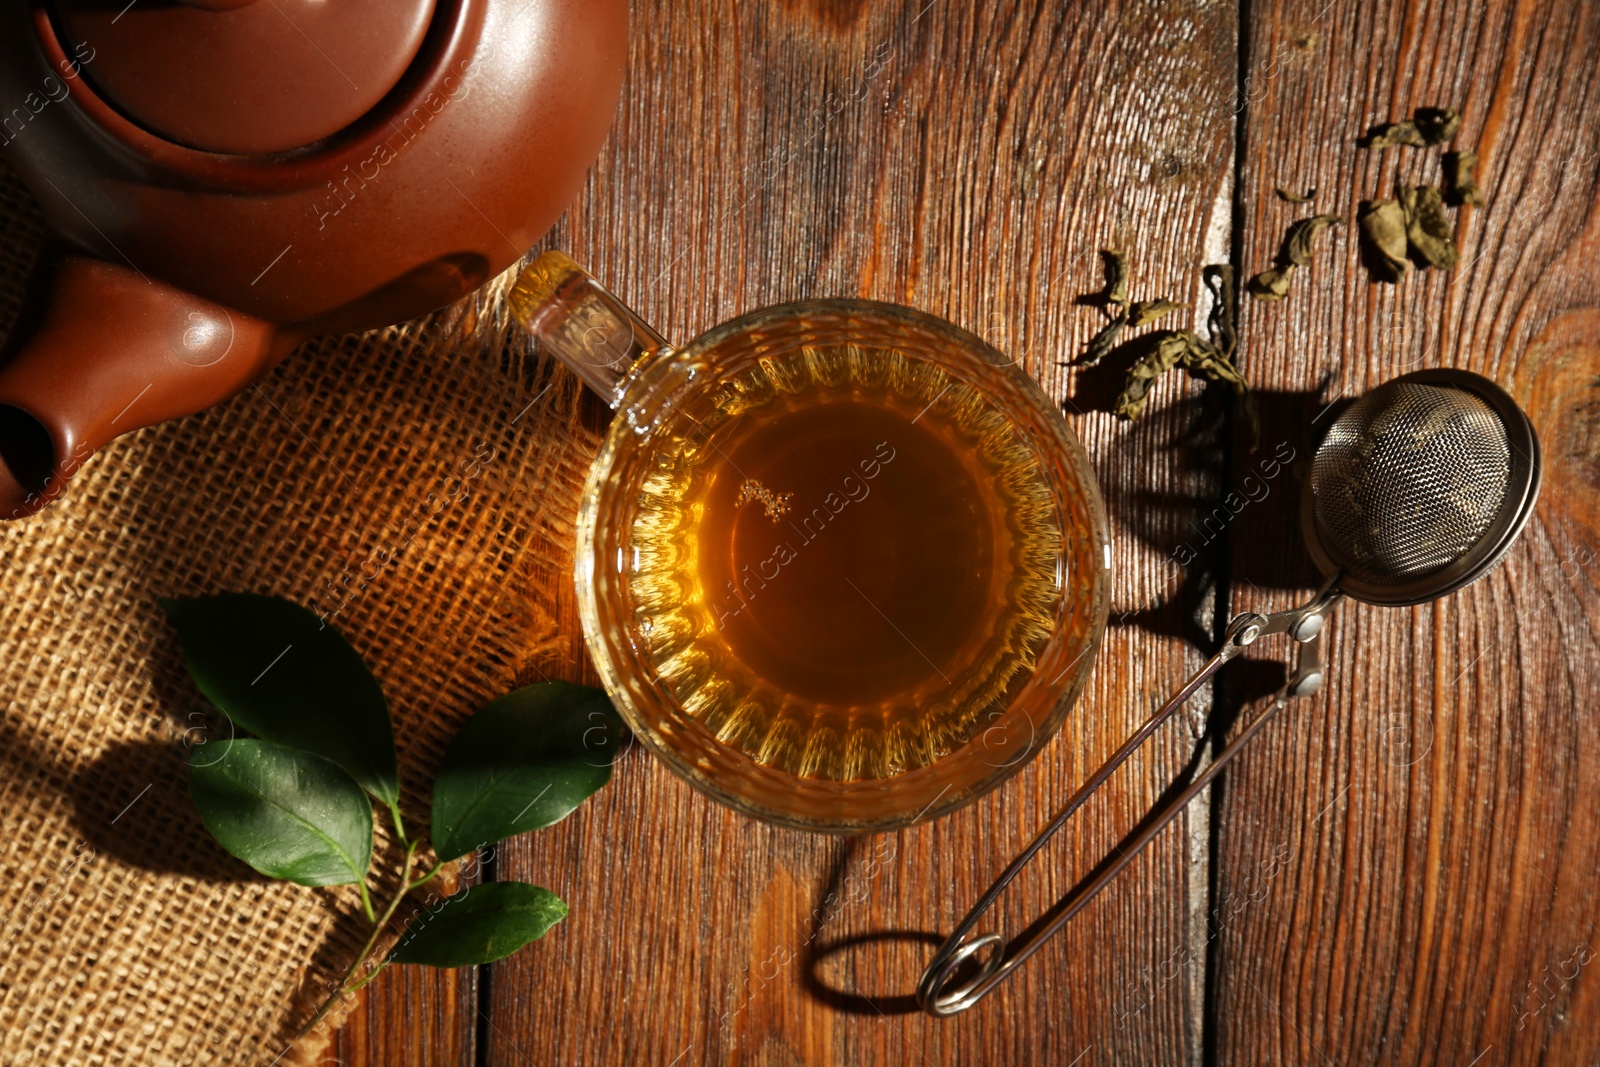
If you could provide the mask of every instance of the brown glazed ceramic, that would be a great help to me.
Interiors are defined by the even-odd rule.
[[[49,504],[80,465],[115,435],[217,404],[248,384],[310,335],[378,327],[421,315],[468,293],[521,256],[566,208],[609,128],[624,72],[627,21],[626,0],[146,0],[133,4],[103,0],[12,1],[0,9],[0,147],[42,206],[57,243],[41,281],[43,294],[32,320],[20,323],[0,364],[0,519],[30,514]]]

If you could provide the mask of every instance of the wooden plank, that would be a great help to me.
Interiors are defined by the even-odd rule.
[[[947,316],[1013,352],[1067,407],[1098,464],[1116,526],[1116,618],[1091,685],[1062,735],[1002,791],[936,824],[885,836],[846,841],[774,829],[713,806],[639,751],[624,756],[611,787],[565,823],[507,846],[497,873],[549,885],[571,902],[571,916],[548,941],[491,968],[487,1063],[966,1063],[1055,1062],[1199,1063],[1203,968],[1151,998],[1142,968],[1202,950],[1208,814],[1194,810],[1018,978],[976,1012],[939,1022],[916,1013],[909,997],[933,947],[1070,790],[1125,738],[1163,692],[1200,662],[1210,620],[1205,566],[1178,567],[1169,556],[1200,500],[1216,495],[1221,405],[1184,380],[1160,385],[1151,418],[1130,429],[1103,413],[1121,370],[1073,375],[1063,367],[1101,322],[1074,298],[1101,287],[1098,247],[1121,247],[1133,257],[1136,296],[1200,297],[1199,266],[1226,255],[1231,206],[1237,13],[1230,4],[876,3],[655,0],[637,5],[632,70],[617,127],[583,196],[554,238],[673,338],[685,339],[736,313],[783,300],[829,295],[887,298]],[[1195,753],[1206,707],[1200,705],[1160,735],[1007,899],[997,925],[1015,935],[1100,859]],[[529,576],[523,593],[567,638],[535,667],[553,676],[590,680],[564,559]],[[847,901],[815,934],[806,921],[832,891]],[[575,513],[574,489],[546,487],[547,512]]]
[[[1592,958],[1600,909],[1594,877],[1600,850],[1596,808],[1595,722],[1600,498],[1594,441],[1600,410],[1597,190],[1600,12],[1593,4],[1403,1],[1363,4],[1279,0],[1251,5],[1246,69],[1251,73],[1240,189],[1245,262],[1264,267],[1289,220],[1316,210],[1352,216],[1359,199],[1390,194],[1395,182],[1438,182],[1438,152],[1399,148],[1371,153],[1353,143],[1368,124],[1403,117],[1418,105],[1455,105],[1465,114],[1457,146],[1477,149],[1489,206],[1458,213],[1462,265],[1382,285],[1368,280],[1351,234],[1335,236],[1285,304],[1249,303],[1241,319],[1245,375],[1285,398],[1266,439],[1301,441],[1321,405],[1420,366],[1467,366],[1503,384],[1528,408],[1543,439],[1547,481],[1537,515],[1500,570],[1447,600],[1407,610],[1348,604],[1332,627],[1330,684],[1321,696],[1297,703],[1228,774],[1219,812],[1214,1048],[1216,1063],[1589,1063],[1600,1057],[1596,983],[1582,961]],[[1306,595],[1314,579],[1293,516],[1297,488],[1286,478],[1265,502],[1248,507],[1230,529],[1237,608],[1281,608]],[[1271,196],[1274,185],[1318,188],[1315,206],[1293,207]]]
[[[334,1036],[321,1062],[324,1067],[353,1067],[357,1065],[418,1064],[469,1067],[476,1062],[476,1042],[478,989],[476,967],[452,971],[418,967],[391,967],[359,994],[360,1000]]]

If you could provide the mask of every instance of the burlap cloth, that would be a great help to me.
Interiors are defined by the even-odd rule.
[[[259,384],[210,412],[121,438],[83,468],[62,500],[34,519],[0,526],[0,660],[4,673],[0,864],[0,1060],[7,1064],[267,1064],[277,1056],[364,935],[353,890],[309,889],[259,878],[210,841],[188,797],[184,749],[212,729],[155,598],[237,590],[277,594],[337,611],[336,625],[367,658],[389,697],[412,825],[426,825],[427,783],[451,732],[477,706],[553,662],[571,662],[575,635],[556,633],[551,608],[569,561],[571,520],[595,433],[583,423],[576,379],[533,358],[527,341],[504,329],[496,287],[417,324],[310,343]],[[44,238],[39,211],[15,177],[0,170],[0,334],[9,334]]]

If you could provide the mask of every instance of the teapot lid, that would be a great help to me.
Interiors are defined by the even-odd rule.
[[[98,0],[54,0],[57,28],[96,90],[129,119],[161,137],[199,150],[235,154],[272,154],[306,146],[336,134],[368,112],[391,91],[415,59],[432,20],[436,0],[134,0],[126,5]]]

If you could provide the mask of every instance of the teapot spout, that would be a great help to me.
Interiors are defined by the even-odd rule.
[[[66,483],[96,452],[117,436],[148,425],[197,412],[234,394],[282,356],[293,342],[274,325],[234,311],[142,275],[135,270],[88,257],[68,255],[55,264],[44,313],[32,331],[11,341],[12,357],[0,363],[0,521],[35,514],[60,497]]]

